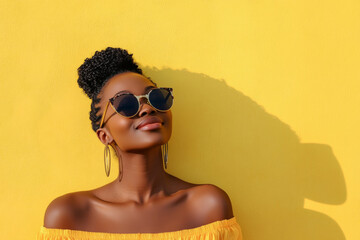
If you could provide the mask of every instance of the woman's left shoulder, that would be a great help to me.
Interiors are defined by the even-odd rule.
[[[214,221],[225,219],[229,219],[233,217],[233,213],[232,206],[230,198],[226,192],[218,186],[211,184],[201,184],[196,186],[189,189],[189,202],[192,209],[198,213],[198,216],[206,216]]]

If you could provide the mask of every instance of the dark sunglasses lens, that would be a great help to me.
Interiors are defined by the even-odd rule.
[[[173,99],[171,94],[169,90],[165,89],[156,89],[152,90],[149,96],[149,99],[152,106],[159,110],[164,111],[169,110],[171,107],[173,103]]]
[[[137,113],[139,106],[137,99],[131,94],[124,94],[115,98],[113,102],[113,105],[117,112],[122,115],[128,117],[135,115]]]

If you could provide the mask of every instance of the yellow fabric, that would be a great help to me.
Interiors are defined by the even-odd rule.
[[[157,233],[115,233],[93,232],[83,231],[77,230],[46,228],[42,225],[39,234],[38,232],[37,240],[109,240],[134,240],[138,239],[171,240],[242,240],[241,228],[234,217],[230,219],[226,219],[214,222],[195,228],[181,230],[177,231]]]

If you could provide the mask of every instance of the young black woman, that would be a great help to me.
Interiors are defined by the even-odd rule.
[[[119,175],[115,180],[104,186],[92,190],[69,193],[57,198],[50,203],[45,214],[44,223],[38,236],[38,240],[63,239],[187,239],[241,239],[241,230],[234,217],[230,200],[226,192],[213,184],[195,184],[184,181],[166,172],[163,166],[162,146],[166,146],[171,136],[172,128],[172,117],[171,108],[173,95],[171,88],[160,88],[151,80],[144,75],[129,53],[122,48],[108,48],[102,51],[97,51],[92,58],[87,58],[78,70],[79,77],[78,84],[92,100],[90,116],[92,127],[98,138],[105,146],[105,157],[110,146],[114,149],[119,160]]]

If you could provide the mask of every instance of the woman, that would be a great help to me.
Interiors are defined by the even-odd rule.
[[[119,160],[119,176],[113,182],[93,190],[70,193],[59,197],[52,201],[46,210],[44,222],[37,239],[199,239],[204,235],[209,239],[241,239],[240,228],[235,219],[229,197],[222,189],[210,184],[195,184],[184,181],[166,172],[163,167],[163,160],[166,169],[167,159],[167,146],[172,130],[172,114],[170,109],[173,101],[172,88],[158,88],[156,84],[144,75],[129,53],[123,49],[110,47],[105,50],[98,52],[91,58],[87,58],[78,70],[79,77],[78,84],[92,100],[90,116],[92,127],[100,141],[105,145],[104,161],[106,174],[109,174],[110,161],[109,145],[114,149]]]

